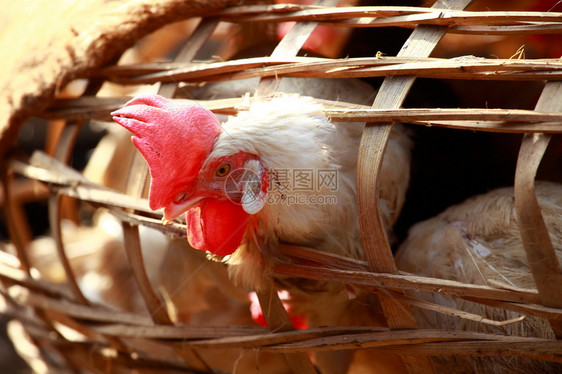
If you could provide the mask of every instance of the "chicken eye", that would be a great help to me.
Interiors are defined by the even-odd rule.
[[[227,163],[228,164],[223,164],[218,167],[215,172],[215,175],[218,177],[223,177],[227,175],[230,171],[231,169],[231,165]]]

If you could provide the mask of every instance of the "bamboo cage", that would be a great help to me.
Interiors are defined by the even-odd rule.
[[[432,372],[429,357],[456,355],[507,356],[562,363],[561,340],[464,331],[417,329],[407,306],[438,309],[445,313],[455,313],[407,296],[409,290],[428,291],[547,319],[558,339],[562,336],[562,274],[559,267],[544,265],[556,257],[535,198],[534,183],[537,170],[552,134],[562,133],[562,60],[555,58],[527,59],[523,58],[497,59],[469,56],[449,58],[429,57],[445,35],[525,35],[562,33],[562,13],[521,11],[465,11],[471,0],[439,0],[431,7],[365,6],[336,7],[337,0],[319,0],[313,4],[240,5],[232,1],[198,1],[192,9],[172,0],[156,3],[152,9],[142,2],[131,2],[110,17],[106,28],[75,53],[75,59],[92,59],[82,64],[61,61],[60,74],[32,78],[49,80],[36,86],[36,93],[21,93],[2,121],[2,206],[9,237],[0,252],[0,291],[5,303],[1,312],[20,322],[29,340],[38,348],[37,358],[53,372],[221,372],[196,352],[233,348],[284,356],[293,373],[313,373],[308,352],[326,350],[359,350],[369,348],[401,355],[412,372]],[[364,262],[283,243],[281,250],[294,262],[275,265],[276,274],[293,277],[341,282],[379,294],[389,328],[345,326],[295,330],[274,290],[269,290],[269,326],[203,326],[175,321],[162,295],[146,271],[139,230],[148,227],[171,237],[186,240],[185,225],[178,222],[162,226],[159,213],[150,210],[146,198],[148,170],[139,154],[111,161],[127,163],[126,172],[117,188],[92,181],[69,164],[80,131],[88,121],[111,121],[109,113],[121,107],[131,97],[132,87],[150,86],[164,96],[188,100],[185,89],[209,82],[232,81],[259,76],[259,94],[273,93],[282,77],[353,78],[379,77],[384,80],[371,107],[321,100],[326,115],[334,121],[367,122],[358,157],[358,201],[366,258]],[[536,289],[507,289],[418,276],[398,271],[378,213],[377,183],[382,157],[393,121],[414,126],[524,135],[514,176],[515,197],[522,235],[536,285]],[[64,235],[63,218],[85,225],[84,210],[89,214],[106,211],[123,224],[128,278],[140,294],[145,312],[120,311],[96,301],[81,288],[74,259],[68,259],[69,247]],[[545,84],[535,110],[516,108],[477,109],[401,108],[416,78],[468,81],[520,81]],[[319,24],[340,29],[393,27],[412,30],[396,57],[378,54],[368,57],[333,58],[297,55],[304,42]],[[222,60],[198,61],[196,55],[210,45],[230,56],[224,32],[236,26],[274,25],[283,22],[296,22],[268,56]],[[132,45],[159,28],[188,18],[192,26],[172,61],[129,64],[118,58]],[[30,200],[46,202],[53,253],[47,256],[60,269],[56,280],[46,274],[53,264],[40,264],[30,245],[37,240],[32,233],[33,217],[26,217],[21,205]],[[48,149],[21,150],[16,139],[20,130],[37,118],[58,124]],[[217,114],[235,114],[243,98],[196,101]],[[85,84],[79,95],[64,93],[64,86],[79,79]],[[109,83],[117,95],[97,95],[103,85]],[[110,32],[117,24],[125,29]]]

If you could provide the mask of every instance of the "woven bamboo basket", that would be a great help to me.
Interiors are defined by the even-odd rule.
[[[30,343],[34,350],[20,348],[35,372],[223,372],[211,358],[214,350],[233,368],[240,355],[229,356],[228,349],[269,355],[267,360],[283,359],[294,373],[313,372],[308,352],[323,350],[374,349],[403,356],[410,371],[431,372],[430,356],[469,355],[519,357],[562,363],[562,344],[559,340],[476,332],[416,329],[407,306],[431,308],[405,295],[411,290],[430,291],[547,319],[557,338],[562,337],[562,274],[559,267],[543,265],[555,257],[533,190],[537,170],[552,134],[562,133],[562,61],[545,55],[527,60],[522,49],[508,58],[460,57],[447,48],[471,39],[475,55],[486,41],[485,35],[522,44],[534,41],[530,35],[559,35],[562,31],[562,14],[553,12],[464,10],[472,1],[464,0],[438,1],[430,7],[362,6],[354,5],[335,7],[337,1],[319,0],[314,4],[241,4],[228,0],[151,2],[125,1],[118,7],[99,0],[58,13],[65,30],[36,26],[42,37],[10,55],[3,51],[6,65],[1,114],[2,205],[7,237],[0,250],[0,286],[3,313],[13,319],[11,334],[21,347]],[[336,121],[367,121],[359,154],[358,201],[366,253],[365,261],[333,256],[307,248],[283,245],[283,251],[294,263],[276,265],[276,273],[287,276],[343,282],[399,301],[384,309],[389,328],[339,326],[313,329],[294,329],[273,289],[271,295],[269,328],[252,325],[209,325],[177,314],[170,299],[147,271],[146,258],[143,230],[147,228],[184,243],[186,227],[178,223],[162,226],[159,214],[150,210],[146,198],[149,173],[141,157],[130,149],[123,152],[100,141],[92,157],[106,153],[106,162],[83,172],[76,159],[85,155],[80,140],[98,138],[93,121],[110,121],[109,112],[119,108],[138,90],[149,88],[166,97],[189,99],[185,92],[207,82],[235,80],[259,76],[259,93],[273,92],[282,77],[379,78],[382,82],[372,107],[352,105],[341,102],[324,102],[326,115]],[[390,130],[395,120],[425,129],[452,128],[462,134],[499,133],[498,137],[516,134],[523,138],[514,175],[517,212],[523,217],[520,226],[536,286],[535,290],[476,285],[399,273],[378,215],[377,174]],[[437,109],[438,103],[421,109],[401,108],[415,79],[455,80],[457,88],[476,80],[493,83],[521,82],[537,88],[540,98],[534,110],[523,107],[464,109]],[[339,58],[340,49],[320,51],[330,57],[296,56],[308,37],[320,24],[342,33],[361,28],[374,33],[396,27],[410,35],[396,56],[378,53],[377,46],[370,46],[371,56]],[[231,57],[264,37],[281,22],[296,22],[268,55],[246,58]],[[101,213],[110,213],[124,235],[124,244],[114,243],[96,231],[86,231]],[[198,101],[217,114],[234,114],[241,98]],[[46,131],[47,144],[25,148],[24,134],[31,130]],[[3,42],[22,32],[15,17]],[[44,209],[40,213],[26,214],[23,208],[30,201]],[[48,229],[47,238],[34,231],[42,218]],[[103,292],[114,293],[112,306],[98,300]],[[175,270],[196,273],[202,258],[193,256],[194,268]],[[103,259],[87,260],[98,243]],[[85,278],[98,288],[95,295],[84,286]],[[230,293],[244,300],[244,292],[231,286]],[[173,58],[156,62],[154,57],[172,52]],[[147,56],[130,57],[133,46]],[[444,58],[429,57],[436,47]],[[215,278],[223,286],[229,280]]]

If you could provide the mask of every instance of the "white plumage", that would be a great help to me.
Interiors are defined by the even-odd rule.
[[[226,259],[230,273],[237,283],[257,289],[270,279],[273,263],[284,260],[277,250],[279,242],[308,246],[328,252],[360,259],[364,258],[356,201],[356,171],[358,151],[364,123],[333,123],[322,114],[322,107],[309,97],[298,95],[303,93],[323,99],[339,100],[357,104],[370,104],[374,96],[373,88],[357,80],[303,79],[283,79],[276,97],[255,101],[249,108],[226,121],[207,162],[242,151],[256,155],[266,169],[289,172],[326,170],[337,176],[337,186],[315,186],[308,190],[300,190],[293,185],[294,179],[283,185],[275,173],[270,173],[271,184],[282,185],[277,192],[270,191],[269,199],[261,211],[251,217],[251,222],[240,248]],[[292,311],[306,315],[310,327],[330,325],[380,325],[384,323],[374,304],[373,296],[359,292],[352,301],[344,285],[337,283],[275,277],[277,287],[290,291]],[[382,167],[380,192],[383,221],[389,235],[403,205],[409,178],[411,140],[402,125],[396,125],[391,135]],[[345,372],[351,359],[349,352],[330,352],[317,355],[317,363],[323,373]],[[257,80],[250,80],[243,84],[239,83],[232,88],[226,84],[210,85],[200,94],[202,98],[217,98],[241,95],[254,89]],[[271,198],[276,194],[287,196],[304,196],[305,204],[285,204]],[[390,368],[400,368],[399,360],[393,355],[386,355],[379,366],[384,368],[386,359]],[[335,198],[329,203],[311,203],[310,197],[327,196]]]
[[[400,247],[396,257],[398,267],[402,270],[420,275],[460,281],[471,284],[494,285],[503,284],[506,288],[513,287],[528,289],[535,288],[519,232],[512,188],[502,188],[467,200],[460,204],[449,208],[437,216],[412,227],[406,240]],[[523,321],[503,327],[497,327],[418,309],[416,316],[420,327],[435,327],[454,330],[468,330],[520,336],[534,336],[553,339],[553,334],[546,320],[527,316]],[[453,366],[457,372],[498,373],[560,373],[562,365],[511,357],[457,357],[453,359],[442,358],[437,361],[450,371]],[[562,260],[562,232],[559,227],[562,216],[562,185],[542,182],[536,185],[537,198],[559,260]],[[487,318],[501,321],[517,317],[517,313],[459,300],[436,294],[419,292],[418,296],[437,303],[461,309]]]
[[[360,236],[356,200],[356,170],[358,150],[364,123],[333,123],[322,114],[322,107],[309,97],[284,93],[274,98],[253,103],[248,110],[228,119],[223,125],[223,130],[216,142],[207,162],[242,151],[258,155],[265,168],[282,172],[292,173],[284,183],[273,173],[271,182],[279,187],[274,193],[270,192],[269,202],[254,218],[257,223],[257,235],[262,239],[258,248],[252,248],[254,244],[246,240],[240,249],[232,255],[228,262],[231,266],[231,271],[241,283],[252,286],[258,286],[263,272],[255,272],[252,268],[266,265],[261,257],[279,258],[275,248],[279,241],[308,246],[329,252],[356,258],[363,258],[363,250]],[[382,214],[386,229],[390,233],[403,204],[409,178],[409,162],[411,141],[404,128],[398,124],[392,133],[384,160],[382,172],[381,197]],[[374,92],[370,86],[356,80],[304,79],[283,79],[279,90],[291,93],[305,92],[319,98],[337,100],[364,105],[373,98]],[[295,187],[295,172],[311,172],[316,178],[319,170],[337,178],[337,184],[319,186],[317,178],[309,190]],[[225,84],[212,85],[200,94],[203,98],[227,96],[251,91],[256,81],[248,80],[244,86],[240,83],[232,89]],[[288,204],[288,197],[300,196],[305,203]],[[318,196],[327,198],[311,203]],[[286,197],[285,202],[280,202],[280,194]]]

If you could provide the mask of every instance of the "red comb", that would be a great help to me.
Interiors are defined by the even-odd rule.
[[[151,180],[149,203],[151,209],[156,210],[165,206],[174,200],[178,193],[185,192],[194,181],[204,161],[210,153],[214,142],[220,131],[220,123],[215,115],[201,106],[169,100],[161,96],[151,94],[138,96],[126,103],[123,108],[111,113],[115,121],[133,133],[132,141],[138,150],[142,153],[150,168]]]

